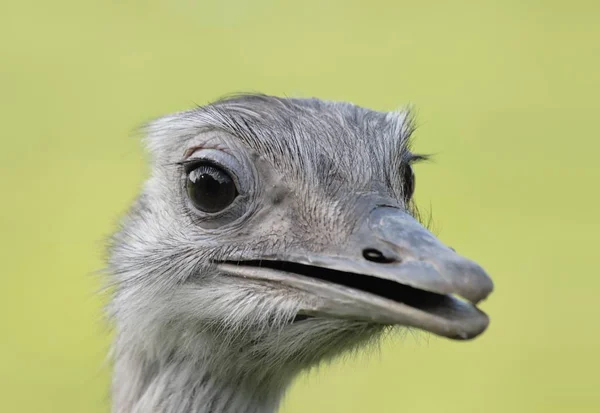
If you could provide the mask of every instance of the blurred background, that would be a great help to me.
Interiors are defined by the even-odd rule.
[[[481,263],[495,279],[496,291],[482,307],[493,318],[488,332],[472,342],[460,343],[422,334],[389,339],[379,354],[348,359],[325,366],[298,379],[285,400],[283,413],[368,412],[600,412],[600,334],[598,302],[600,279],[597,266],[599,181],[600,3],[593,1],[508,0],[500,1],[306,1],[298,2],[223,0],[28,1],[4,0],[0,6],[0,188],[0,255],[0,412],[108,413],[110,365],[105,361],[111,334],[102,317],[102,298],[95,294],[102,281],[94,274],[103,267],[105,240],[138,191],[147,172],[144,153],[135,130],[142,123],[156,116],[202,104],[232,92],[260,91],[271,94],[344,100],[385,111],[412,103],[417,114],[416,150],[435,154],[434,162],[417,165],[417,200],[422,210],[432,213],[434,230],[442,240]]]

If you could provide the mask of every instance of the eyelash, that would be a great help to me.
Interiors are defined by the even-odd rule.
[[[223,167],[210,160],[206,159],[195,159],[187,159],[182,161],[176,162],[176,166],[177,165],[182,168],[185,173],[188,174],[194,169],[201,165],[209,165],[221,168]]]

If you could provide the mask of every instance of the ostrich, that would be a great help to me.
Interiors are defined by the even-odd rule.
[[[493,290],[492,281],[481,267],[443,244],[418,222],[412,200],[415,182],[411,163],[424,158],[410,151],[411,118],[407,112],[377,112],[348,103],[242,94],[156,120],[148,125],[146,143],[151,156],[151,175],[111,242],[108,264],[113,295],[107,310],[116,330],[113,352],[114,372],[112,388],[114,413],[264,413],[276,411],[286,388],[301,370],[377,339],[385,331],[395,327],[415,328],[453,339],[470,339],[485,331],[489,318],[475,306]]]

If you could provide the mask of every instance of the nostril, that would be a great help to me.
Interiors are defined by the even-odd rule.
[[[366,260],[379,263],[391,263],[396,261],[396,259],[392,257],[387,257],[380,251],[376,249],[370,248],[363,250],[363,256]]]

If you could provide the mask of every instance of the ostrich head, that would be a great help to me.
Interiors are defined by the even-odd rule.
[[[244,412],[274,410],[286,386],[299,370],[378,337],[390,325],[416,328],[454,339],[470,339],[485,331],[489,318],[474,306],[492,291],[492,282],[481,267],[445,246],[415,219],[411,200],[415,183],[411,163],[422,158],[409,150],[411,124],[407,112],[383,113],[348,104],[309,99],[288,99],[255,95],[235,97],[157,120],[148,126],[147,143],[152,156],[151,175],[113,242],[109,262],[115,292],[109,309],[116,327],[114,396],[115,412]]]

